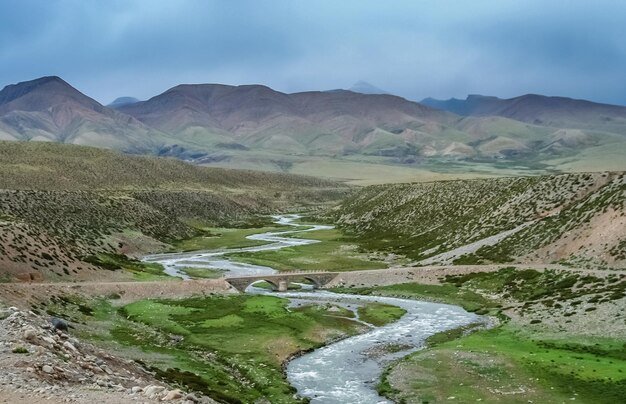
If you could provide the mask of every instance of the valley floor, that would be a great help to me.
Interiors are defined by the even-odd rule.
[[[390,368],[384,381],[390,387],[380,390],[406,402],[413,402],[416,386],[421,386],[418,391],[436,402],[449,392],[460,390],[459,397],[483,397],[486,402],[497,402],[496,397],[534,397],[541,398],[562,396],[547,393],[535,383],[519,385],[520,378],[531,377],[527,365],[520,365],[520,355],[524,356],[524,349],[544,349],[532,341],[537,338],[554,341],[557,345],[548,348],[545,361],[575,355],[568,351],[557,351],[564,340],[577,341],[575,346],[587,346],[588,341],[601,341],[603,350],[612,335],[613,341],[626,340],[626,328],[624,324],[624,298],[598,305],[592,313],[584,310],[565,318],[554,315],[554,309],[536,302],[529,307],[527,302],[510,300],[508,306],[501,309],[510,318],[510,322],[494,331],[480,331],[482,336],[444,342],[430,350],[414,354]],[[497,277],[511,268],[501,265],[467,265],[457,266],[400,267],[388,269],[342,272],[328,286],[346,290],[452,303],[474,311],[496,306],[487,289],[480,295],[473,295],[478,286],[451,290],[450,279],[470,279],[478,274]],[[100,299],[104,296],[114,297],[117,306],[147,299],[181,298],[201,295],[230,294],[234,292],[223,279],[189,281],[56,283],[0,284],[0,301],[20,306],[25,310],[37,307],[51,296],[83,296],[87,299]],[[507,390],[490,376],[477,388],[448,387],[436,389],[433,381],[443,376],[439,370],[446,366],[456,370],[458,379],[470,384],[484,372],[504,372],[517,390]],[[618,279],[623,285],[626,271],[596,270],[575,270],[557,265],[519,265],[515,272],[532,270],[542,274],[563,273],[575,275],[579,279],[592,276],[598,279]],[[0,396],[7,400],[23,396],[31,402],[48,397],[48,390],[19,389],[19,375],[7,381]],[[603,372],[622,361],[614,347],[617,356],[611,361],[600,354],[598,368]],[[84,393],[80,388],[73,393],[76,401],[82,402],[103,393],[87,389]],[[4,357],[4,364],[12,368],[21,355],[14,353]],[[38,367],[25,366],[21,372],[32,370],[38,375],[46,376]],[[520,344],[532,344],[520,351],[512,351],[506,346],[515,346]],[[484,341],[491,341],[491,348],[475,345],[482,337]],[[20,338],[10,343],[5,341],[5,350],[14,349]],[[118,393],[106,397],[114,402]],[[53,402],[60,400],[58,395],[53,397]],[[11,371],[7,370],[2,374],[13,375]],[[472,366],[479,366],[479,375]],[[587,359],[591,363],[595,361],[594,356]],[[531,388],[533,392],[526,391],[524,386]]]
[[[435,336],[429,341],[430,349],[420,351],[390,365],[377,389],[397,402],[481,401],[486,402],[564,402],[572,399],[587,403],[620,401],[626,377],[621,372],[626,360],[623,344],[626,339],[626,270],[585,269],[555,264],[440,265],[412,266],[400,257],[386,259],[357,249],[336,230],[324,230],[309,234],[323,242],[253,256],[234,256],[288,270],[306,263],[308,270],[326,269],[332,263],[340,273],[326,286],[337,292],[369,294],[439,302],[462,306],[466,310],[499,318],[500,325],[490,330],[460,330]],[[103,363],[114,362],[116,357],[140,357],[161,366],[161,376],[187,382],[195,380],[187,371],[198,373],[199,360],[215,365],[214,371],[226,380],[254,380],[245,393],[258,398],[253,385],[280,374],[280,364],[301,346],[311,348],[330,341],[334,336],[358,332],[326,308],[320,311],[306,308],[292,316],[276,316],[274,302],[250,303],[250,297],[238,295],[224,278],[183,280],[128,281],[0,283],[0,301],[16,309],[1,308],[4,329],[11,329],[12,335],[3,335],[0,388],[0,401],[37,403],[41,400],[87,402],[150,402],[164,398],[165,393],[145,394],[140,390],[156,384],[172,391],[173,387],[156,380],[143,380],[137,387],[130,382],[100,381],[97,370],[87,383],[70,384],[72,396],[63,396],[63,390],[47,390],[51,386],[61,386],[75,364],[95,362],[84,350],[91,342],[101,350]],[[288,334],[260,333],[261,338],[279,338],[282,343],[257,352],[262,357],[276,354],[279,362],[259,362],[249,351],[225,342],[230,352],[219,353],[223,346],[196,336],[192,330],[210,328],[232,343],[235,330],[241,344],[248,344],[245,333],[273,323]],[[213,229],[210,235],[188,240],[181,248],[219,248],[240,246],[245,236],[257,231]],[[60,314],[70,316],[88,342],[57,334],[41,322],[47,315]],[[172,343],[181,333],[202,348],[204,359],[187,355]],[[288,384],[265,383],[263,392],[291,402]],[[250,304],[268,316],[261,324],[236,308]],[[139,379],[145,371],[120,367],[113,369],[115,375]],[[210,384],[212,393],[233,397],[244,392],[233,393],[236,383],[226,387]],[[199,307],[211,307],[218,317],[198,313]],[[79,346],[80,355],[63,344],[66,340]],[[54,364],[53,373],[45,372],[46,361]],[[222,358],[237,357],[235,368]],[[25,335],[30,326],[36,330],[35,338]],[[103,377],[111,376],[98,364]],[[49,346],[44,337],[56,339]]]

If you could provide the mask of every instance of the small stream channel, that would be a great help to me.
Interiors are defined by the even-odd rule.
[[[398,306],[406,310],[406,314],[396,322],[379,327],[366,324],[370,329],[365,333],[338,341],[294,359],[287,364],[286,371],[289,382],[297,389],[300,396],[307,397],[314,403],[388,403],[389,401],[376,393],[376,385],[384,368],[389,363],[421,348],[426,338],[439,332],[482,321],[480,316],[470,313],[456,306],[396,298],[332,293],[328,291],[305,291],[276,293],[252,286],[246,292],[267,294],[290,299],[290,305],[323,304],[339,306],[353,311],[357,322],[365,323],[358,318],[356,309],[367,302],[377,302]],[[181,269],[187,267],[199,267],[223,270],[227,276],[262,275],[276,273],[272,268],[234,262],[224,255],[229,253],[277,250],[286,247],[311,244],[320,241],[285,237],[290,234],[334,228],[320,225],[306,226],[295,223],[299,215],[282,215],[274,217],[277,223],[298,228],[294,230],[250,235],[248,239],[266,241],[265,245],[252,247],[215,251],[151,255],[144,258],[147,262],[157,262],[163,265],[169,275],[190,279]]]

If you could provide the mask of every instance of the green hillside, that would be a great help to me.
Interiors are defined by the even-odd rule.
[[[262,224],[256,216],[317,206],[336,201],[350,191],[343,185],[310,177],[201,167],[170,159],[126,155],[116,152],[85,147],[44,143],[3,142],[0,148],[0,261],[4,278],[29,273],[51,279],[107,277],[123,276],[123,272],[103,273],[97,269],[130,266],[123,255],[133,256],[164,249],[167,242],[204,234],[203,228],[212,225],[229,225],[244,226]],[[118,254],[123,264],[106,265],[105,261]]]
[[[585,262],[603,266],[623,266],[625,262],[626,228],[624,221],[626,184],[624,173],[582,173],[545,176],[506,178],[369,186],[347,198],[333,214],[343,229],[367,248],[393,251],[427,263],[469,263],[512,262],[522,259],[526,262]],[[490,237],[496,237],[490,245],[475,245]],[[576,245],[575,252],[570,245]]]

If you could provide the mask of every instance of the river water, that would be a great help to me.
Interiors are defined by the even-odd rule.
[[[321,242],[317,240],[284,237],[292,234],[308,232],[319,230],[332,229],[334,226],[318,225],[301,225],[293,222],[302,216],[296,215],[279,215],[273,216],[276,224],[292,226],[296,229],[277,232],[269,232],[251,235],[246,237],[247,239],[267,242],[268,244],[251,247],[227,249],[223,249],[216,251],[197,251],[186,253],[171,253],[150,255],[143,258],[144,262],[155,262],[163,265],[165,274],[172,276],[180,277],[187,281],[191,278],[181,270],[195,267],[221,270],[225,272],[225,276],[232,277],[251,275],[263,275],[272,274],[278,271],[269,267],[236,262],[224,257],[226,254],[240,252],[256,252],[272,250],[277,250],[288,247],[312,244]]]
[[[346,308],[354,312],[356,320],[369,327],[369,331],[331,344],[299,357],[289,362],[286,369],[288,381],[298,390],[299,395],[310,399],[312,403],[335,403],[349,404],[388,403],[388,400],[378,395],[375,388],[385,366],[391,362],[423,347],[424,340],[435,333],[482,321],[480,316],[470,313],[456,306],[396,298],[339,294],[326,291],[272,292],[251,286],[247,292],[269,294],[290,299],[291,305],[319,304],[334,305]],[[330,226],[317,225],[305,227],[294,222],[299,215],[274,216],[276,223],[297,227],[291,231],[270,232],[248,236],[249,239],[267,241],[267,245],[235,249],[201,252],[152,255],[144,258],[145,261],[162,263],[169,275],[190,279],[180,269],[187,267],[199,267],[223,270],[227,276],[263,275],[277,272],[272,268],[234,262],[225,257],[226,253],[276,250],[291,246],[312,244],[320,241],[285,237],[290,234],[334,228]],[[378,302],[402,307],[407,312],[401,319],[385,326],[375,327],[358,319],[357,308],[368,302]]]

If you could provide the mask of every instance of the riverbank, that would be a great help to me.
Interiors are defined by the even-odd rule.
[[[338,303],[323,302],[292,305],[289,299],[263,295],[236,294],[174,299],[141,300],[121,305],[118,299],[86,299],[76,295],[54,295],[48,304],[37,306],[35,310],[66,318],[74,327],[70,332],[73,338],[93,342],[103,351],[141,363],[149,373],[167,385],[198,392],[224,402],[252,402],[263,399],[278,403],[288,403],[304,401],[294,397],[295,390],[288,383],[283,372],[284,363],[297,351],[316,349],[333,342],[368,331],[370,327]],[[381,325],[387,324],[403,314],[397,308],[361,301],[356,311]]]
[[[610,403],[626,401],[626,353],[624,346],[626,331],[624,312],[626,277],[613,271],[595,271],[592,275],[584,271],[574,272],[567,270],[547,269],[537,270],[510,268],[471,273],[465,268],[458,268],[458,274],[438,277],[436,282],[424,283],[413,282],[390,285],[338,290],[353,293],[442,301],[460,305],[470,310],[500,317],[503,321],[500,326],[466,335],[452,333],[455,339],[442,338],[428,349],[414,353],[388,367],[379,386],[380,391],[395,401],[410,403],[435,402],[453,400],[461,402],[529,402],[563,402],[573,400],[586,403]],[[435,269],[428,269],[423,272],[429,274]]]
[[[35,309],[67,318],[78,325],[78,330],[86,337],[134,356],[158,376],[170,383],[180,383],[221,400],[256,399],[263,397],[273,402],[293,402],[293,388],[276,374],[290,355],[304,349],[318,348],[332,341],[342,340],[325,347],[332,351],[336,345],[357,343],[350,337],[357,335],[364,352],[378,352],[380,356],[354,374],[344,370],[343,386],[318,385],[318,397],[324,391],[344,397],[337,402],[346,402],[346,394],[359,398],[359,402],[375,402],[380,399],[368,381],[381,375],[384,356],[400,357],[414,349],[430,334],[476,318],[459,308],[434,304],[383,298],[364,299],[326,293],[304,294],[296,298],[293,292],[280,297],[237,295],[217,296],[231,291],[224,279],[212,281],[174,281],[128,285],[112,284],[95,289],[90,285],[60,285],[59,295],[53,295],[49,303],[32,303]],[[149,261],[162,265],[174,273],[185,266],[211,266],[229,272],[234,268],[246,271],[252,268],[221,257],[228,252],[260,253],[310,245],[334,244],[325,232],[331,230],[331,226],[308,226],[292,223],[298,216],[276,217],[280,225],[293,226],[295,230],[245,235],[249,239],[268,242],[263,245],[227,250],[166,254],[148,257]],[[340,366],[346,366],[360,355],[359,350],[336,362]],[[295,307],[272,303],[268,299],[286,303],[283,297],[305,303]],[[293,361],[301,364],[321,351],[316,350]],[[312,239],[302,238],[303,233],[323,235]],[[402,308],[380,304],[387,301]],[[300,387],[300,393],[306,395],[308,388]],[[290,370],[288,376],[303,374]],[[400,316],[400,321],[386,325]],[[386,346],[403,347],[389,350]]]

